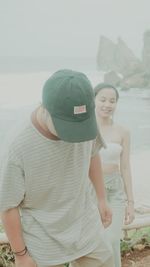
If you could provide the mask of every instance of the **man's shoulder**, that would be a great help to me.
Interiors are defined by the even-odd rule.
[[[25,124],[21,127],[16,127],[16,129],[14,129],[10,134],[9,132],[5,139],[4,146],[4,150],[8,152],[13,151],[15,152],[16,151],[25,144],[25,140],[28,139],[29,135],[30,135],[31,127],[29,122]]]

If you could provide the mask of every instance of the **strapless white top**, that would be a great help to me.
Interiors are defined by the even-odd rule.
[[[102,163],[107,164],[120,164],[120,156],[122,151],[122,147],[119,143],[109,142],[107,143],[106,144],[106,148],[101,148],[100,153],[101,158],[102,162]]]

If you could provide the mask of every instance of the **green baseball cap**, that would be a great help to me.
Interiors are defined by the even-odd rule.
[[[81,142],[91,140],[96,138],[98,131],[95,113],[95,107],[94,94],[92,86],[86,75],[80,72],[69,70],[59,70],[52,75],[46,82],[43,88],[42,97],[42,104],[47,110],[50,114],[57,133],[59,138],[67,142]]]

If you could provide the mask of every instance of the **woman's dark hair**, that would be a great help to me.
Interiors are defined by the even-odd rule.
[[[113,85],[104,83],[100,83],[94,88],[94,92],[95,96],[103,89],[107,88],[111,88],[115,91],[116,95],[116,99],[118,102],[119,96],[119,94],[117,90]]]

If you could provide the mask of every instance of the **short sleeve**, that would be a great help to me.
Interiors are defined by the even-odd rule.
[[[106,148],[106,146],[105,142],[100,133],[99,131],[98,134],[96,138],[93,142],[92,149],[92,155],[90,156],[94,157],[99,151],[102,147]]]
[[[25,192],[24,173],[20,162],[13,151],[9,151],[8,155],[6,156],[1,165],[0,174],[0,212],[5,211],[11,208],[17,207],[22,201],[23,201]]]

